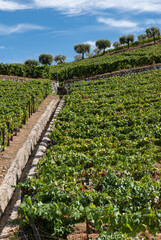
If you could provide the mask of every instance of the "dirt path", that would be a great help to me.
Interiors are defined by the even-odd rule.
[[[36,113],[32,114],[30,118],[28,119],[27,124],[22,126],[16,137],[15,135],[13,138],[13,142],[10,142],[10,146],[7,146],[4,152],[0,152],[0,184],[1,184],[8,170],[12,163],[12,160],[15,158],[18,151],[23,145],[32,129],[46,109],[46,108],[50,103],[53,100],[59,98],[56,96],[48,96],[40,105],[39,109]]]

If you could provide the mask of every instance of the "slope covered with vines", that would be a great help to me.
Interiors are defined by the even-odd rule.
[[[105,73],[119,70],[123,69],[127,69],[133,67],[144,66],[156,63],[160,63],[161,61],[161,44],[156,44],[158,45],[154,45],[142,48],[137,49],[127,52],[122,52],[112,55],[105,55],[89,59],[86,59],[69,63],[64,64],[60,64],[56,66],[52,66],[52,79],[57,79],[61,81],[65,79],[80,78],[86,77],[92,75],[102,74]]]
[[[134,238],[138,233],[147,229],[151,233],[156,233],[161,225],[161,186],[160,175],[160,171],[156,167],[156,162],[160,163],[161,159],[161,112],[160,108],[161,102],[161,71],[158,70],[125,77],[116,77],[93,82],[87,82],[83,81],[72,85],[70,93],[66,99],[66,105],[56,119],[51,137],[53,145],[48,149],[46,154],[40,163],[35,178],[28,180],[23,184],[24,198],[21,208],[20,213],[23,220],[23,228],[29,224],[29,216],[33,219],[41,235],[45,231],[48,236],[61,237],[65,240],[77,222],[86,222],[87,230],[87,234],[95,228],[99,234],[99,239],[125,239]]]
[[[74,61],[69,63],[61,64],[50,66],[42,65],[44,66],[31,66],[15,64],[6,64],[0,63],[0,74],[7,75],[11,75],[23,77],[38,78],[43,78],[48,79],[57,80],[61,82],[68,79],[81,78],[87,77],[91,75],[103,74],[109,72],[115,71],[123,69],[128,69],[132,67],[136,67],[149,65],[157,63],[161,63],[161,47],[160,43],[155,45],[149,46],[125,52],[117,53],[113,55],[106,55],[95,57],[90,59],[86,59],[78,61]]]
[[[1,89],[0,96],[0,150],[6,146],[8,140],[13,137],[22,125],[24,123],[26,123],[28,116],[37,110],[42,100],[50,93],[51,93],[51,83],[48,81],[32,81],[16,82],[8,80],[0,80],[0,91]]]

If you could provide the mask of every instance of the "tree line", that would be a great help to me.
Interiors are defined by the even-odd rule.
[[[95,52],[95,55],[104,54],[105,54],[106,49],[111,47],[111,42],[107,39],[100,39],[95,42],[96,48],[94,49],[94,53],[90,53],[91,48],[91,44],[81,43],[75,44],[74,47],[75,52],[79,54],[74,56],[74,57],[76,61],[79,60],[84,59],[84,57],[85,53],[88,58],[93,57]],[[65,63],[66,57],[65,55],[57,55],[54,57],[50,54],[43,53],[39,55],[39,61],[37,60],[31,59],[27,59],[24,64],[27,65],[38,65],[42,64],[51,65],[53,61],[53,60],[58,64],[60,64]],[[148,38],[153,38],[154,44],[156,41],[156,37],[160,37],[160,29],[156,27],[150,27],[152,28],[148,28],[145,30],[146,34],[142,34],[138,35],[138,39],[139,41],[143,41],[147,39]],[[134,42],[134,34],[129,34],[127,35],[123,35],[119,37],[119,41],[114,42],[113,45],[114,48],[117,49],[121,46],[125,44],[127,44],[129,49],[130,43]]]

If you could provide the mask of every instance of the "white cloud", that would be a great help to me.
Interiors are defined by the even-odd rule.
[[[20,4],[14,1],[10,1],[0,0],[0,10],[5,11],[12,11],[26,9],[27,9],[32,7],[26,4]]]
[[[9,35],[13,33],[20,33],[32,30],[44,30],[45,28],[41,26],[38,25],[28,24],[23,23],[25,24],[20,24],[12,26],[8,26],[6,25],[0,24],[0,35]]]
[[[124,0],[89,0],[58,0],[60,1],[52,0],[0,0],[0,10],[8,11],[12,11],[24,9],[37,8],[52,8],[60,11],[63,13],[70,15],[78,15],[86,13],[96,13],[97,11],[101,11],[113,8],[113,9],[120,10],[130,11],[149,12],[161,13],[161,1],[159,0],[141,0],[143,1],[137,0],[130,1]]]
[[[161,24],[161,19],[148,19],[145,23],[148,25],[150,25]]]
[[[112,8],[121,10],[120,9],[128,11],[131,10],[135,11],[148,12],[152,12],[161,13],[161,1],[159,0],[141,0],[143,1],[137,0],[130,1],[124,0],[89,0],[61,0],[57,1],[49,0],[34,0],[33,4],[34,3],[35,7],[42,8],[53,8],[63,12],[63,13],[75,15],[90,12],[94,12],[97,10],[104,10]]]
[[[95,43],[95,41],[86,41],[83,43],[91,45],[91,49],[95,49],[96,48]]]
[[[123,27],[127,28],[136,27],[137,25],[137,23],[125,20],[118,20],[111,18],[100,18],[96,19],[99,20],[97,21],[105,24],[111,27]]]
[[[5,49],[5,47],[4,46],[0,46],[0,49]]]

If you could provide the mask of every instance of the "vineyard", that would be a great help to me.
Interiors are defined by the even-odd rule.
[[[126,52],[122,52],[111,55],[106,55],[95,57],[90,59],[86,59],[69,63],[55,65],[50,67],[45,65],[41,66],[31,66],[15,64],[0,64],[0,74],[7,75],[11,75],[23,77],[34,78],[42,78],[56,80],[62,82],[65,80],[77,78],[82,78],[87,77],[93,75],[102,74],[123,69],[128,69],[132,67],[136,67],[149,65],[161,62],[161,45],[159,44],[154,45],[137,49]]]
[[[153,234],[157,233],[161,225],[161,184],[160,180],[161,142],[161,86],[160,82],[161,70],[156,70],[125,77],[115,77],[104,80],[87,82],[83,81],[71,85],[70,94],[66,98],[66,105],[55,120],[53,130],[51,134],[52,144],[43,159],[39,164],[35,177],[24,184],[19,184],[23,191],[24,198],[19,212],[22,220],[20,225],[29,237],[32,231],[29,227],[29,219],[34,221],[41,236],[47,234],[47,238],[60,239],[67,239],[68,235],[73,231],[76,224],[86,222],[87,239],[90,239],[90,233],[95,231],[99,235],[97,239],[101,240],[118,239],[134,239],[138,233],[148,231]],[[149,59],[148,54],[142,57],[140,49],[140,58]],[[155,51],[151,58],[155,58]],[[159,49],[157,55],[159,59]]]
[[[7,144],[9,145],[10,140],[13,140],[13,136],[16,135],[21,126],[27,122],[28,117],[34,112],[38,109],[39,105],[44,98],[51,92],[51,83],[48,81],[31,81],[17,82],[6,80],[0,80],[0,90],[1,88],[0,99],[1,104],[0,107],[0,150],[4,149]]]
[[[86,59],[69,63],[57,65],[52,67],[52,79],[59,79],[57,80],[62,81],[65,79],[81,78],[90,76],[91,75],[103,74],[104,73],[115,71],[123,69],[128,69],[132,67],[144,66],[161,62],[161,45],[159,44],[155,45],[138,49],[127,52],[119,53],[112,55],[107,55],[96,57],[97,58]]]

